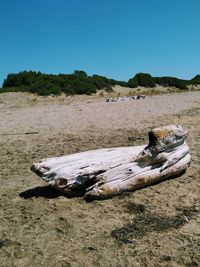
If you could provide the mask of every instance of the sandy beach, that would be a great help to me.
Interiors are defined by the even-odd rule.
[[[0,254],[1,266],[23,267],[27,266],[72,267],[99,266],[111,267],[148,266],[200,266],[200,125],[200,91],[164,95],[148,96],[141,100],[106,103],[105,98],[100,96],[40,97],[26,93],[16,93],[0,94],[0,140],[1,152],[0,163],[1,169],[0,206]],[[184,175],[175,179],[171,179],[152,186],[103,201],[95,201],[88,203],[81,198],[68,198],[50,188],[38,177],[30,171],[31,164],[41,158],[59,156],[98,148],[139,145],[148,143],[148,130],[166,124],[181,124],[188,132],[188,143],[192,157],[192,164]]]

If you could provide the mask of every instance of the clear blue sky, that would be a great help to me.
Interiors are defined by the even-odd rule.
[[[49,73],[71,73],[76,69],[85,70],[89,75],[98,74],[124,81],[139,72],[147,72],[155,76],[162,76],[167,75],[188,78],[200,73],[200,0],[1,0],[0,31],[0,85],[8,73],[14,73],[24,70],[34,70]]]

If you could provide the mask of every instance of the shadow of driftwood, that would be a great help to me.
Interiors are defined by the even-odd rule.
[[[41,197],[51,199],[56,198],[60,196],[64,196],[64,194],[63,194],[52,187],[50,186],[46,186],[42,187],[36,187],[32,189],[30,189],[20,193],[19,196],[25,199],[29,199],[35,197]]]
[[[60,192],[51,186],[45,186],[43,187],[36,187],[25,191],[20,193],[19,196],[25,199],[30,199],[36,197],[41,197],[51,199],[58,198],[59,196],[63,196],[67,198],[82,197],[84,196],[85,192],[85,190],[75,191],[70,194],[72,195],[63,194],[65,193]]]

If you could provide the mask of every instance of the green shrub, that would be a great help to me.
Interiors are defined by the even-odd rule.
[[[197,75],[191,79],[191,84],[200,84],[200,75]]]
[[[100,90],[101,89],[103,89],[112,90],[111,86],[113,82],[114,81],[112,81],[109,79],[103,76],[95,75],[93,75],[93,76],[89,78],[90,82],[95,85],[96,88]]]
[[[128,81],[129,86],[133,88],[138,87],[136,86],[151,87],[155,87],[155,80],[150,74],[144,73],[139,73],[137,74],[133,77],[133,78]]]
[[[86,72],[79,70],[75,70],[74,72],[74,76],[79,79],[82,80],[86,80],[88,76]]]
[[[36,93],[36,94],[44,96],[52,94],[55,95],[59,95],[61,92],[61,90],[52,83],[48,82],[45,82],[47,81],[41,79],[41,80],[36,81],[29,89],[30,92],[32,93]]]
[[[187,89],[187,85],[185,81],[174,77],[156,77],[155,79],[156,83],[165,87],[170,86],[176,87],[176,88],[180,89],[185,90]]]
[[[134,88],[138,86],[138,82],[137,78],[133,77],[135,78],[129,79],[128,84],[129,87]]]
[[[155,87],[155,80],[150,74],[144,73],[139,73],[137,74],[136,74],[135,78],[137,79],[138,83],[138,85],[145,87]]]
[[[77,80],[79,79],[73,79],[75,80],[71,80],[68,85],[65,89],[65,93],[67,93],[68,94],[74,92],[72,93],[79,94],[88,94],[88,95],[92,93],[96,93],[96,86],[93,84],[87,81]]]
[[[4,81],[3,84],[3,88],[8,87],[19,87],[17,86],[24,87],[29,86],[37,80],[42,74],[41,72],[36,72],[32,71],[26,72],[28,71],[24,71],[16,74],[10,73]]]

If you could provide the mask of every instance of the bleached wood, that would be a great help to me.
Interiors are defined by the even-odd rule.
[[[149,133],[149,142],[148,146],[123,147],[93,150],[60,157],[50,158],[41,160],[33,165],[30,169],[33,171],[52,186],[63,192],[70,194],[76,194],[78,191],[85,190],[85,196],[88,198],[107,198],[121,193],[125,191],[131,191],[170,177],[179,175],[186,170],[191,160],[188,147],[186,143],[187,132],[184,131],[180,125],[170,125],[157,128],[153,130]]]

